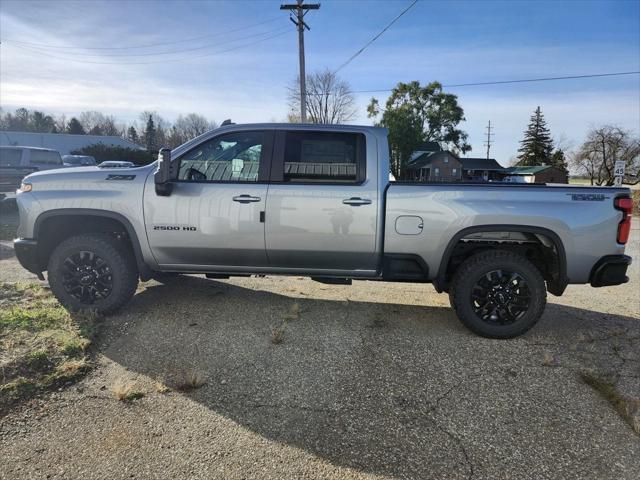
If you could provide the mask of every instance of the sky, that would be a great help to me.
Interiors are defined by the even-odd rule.
[[[190,1],[112,0],[58,1],[0,0],[0,105],[6,112],[22,106],[69,117],[89,109],[111,114],[124,122],[134,121],[143,110],[156,111],[168,120],[194,111],[218,122],[230,117],[236,123],[284,121],[288,112],[286,88],[298,74],[297,33],[286,12],[279,10],[280,1]],[[439,81],[445,85],[547,77],[640,71],[640,0],[580,1],[439,1],[421,0],[376,41],[338,73],[355,91],[389,89],[401,81]],[[567,149],[581,144],[589,128],[612,123],[640,133],[640,74],[627,76],[486,86],[449,87],[444,90],[457,95],[467,120],[460,125],[469,135],[473,156],[485,156],[486,124],[490,120],[495,133],[490,155],[506,166],[516,151],[533,110],[540,105],[557,144]],[[319,10],[309,12],[305,20],[312,29],[305,34],[307,72],[338,68],[412,2],[408,0],[386,1],[323,0]],[[383,105],[389,93],[355,93],[359,112],[352,124],[372,124],[365,111],[372,95]]]

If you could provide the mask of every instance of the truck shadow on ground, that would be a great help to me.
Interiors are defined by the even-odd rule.
[[[639,320],[620,316],[614,317],[552,304],[539,325],[524,337],[506,342],[484,339],[465,331],[449,308],[297,298],[194,277],[181,277],[165,285],[150,285],[135,297],[127,313],[106,319],[108,330],[124,332],[99,347],[106,356],[130,370],[178,387],[196,374],[205,384],[184,395],[270,440],[298,447],[338,465],[378,474],[419,478],[469,477],[477,460],[509,464],[514,460],[500,452],[532,448],[521,434],[527,430],[533,439],[543,434],[560,456],[569,447],[566,432],[584,438],[587,446],[598,427],[575,423],[575,415],[589,415],[584,399],[598,396],[577,380],[569,383],[565,378],[587,361],[605,361],[617,365],[610,355],[599,356],[600,349],[610,350],[604,340],[571,350],[569,346],[580,343],[576,332],[590,331],[595,339],[615,331],[635,334]],[[543,352],[550,350],[558,363],[567,355],[566,369],[543,365]],[[566,406],[550,396],[553,389],[561,399],[571,395],[582,405]],[[272,327],[283,327],[283,343],[272,344]],[[608,466],[581,461],[591,475]],[[500,432],[489,449],[483,436],[486,431]],[[519,461],[526,473],[527,458]],[[633,339],[624,348],[634,349]]]

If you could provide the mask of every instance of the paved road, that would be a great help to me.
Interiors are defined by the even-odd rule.
[[[397,478],[444,479],[471,478],[636,479],[640,468],[640,439],[605,399],[580,380],[579,371],[588,368],[617,376],[623,394],[640,398],[639,233],[637,221],[630,250],[637,260],[631,273],[632,283],[614,288],[571,287],[563,298],[552,297],[541,323],[523,337],[505,342],[478,338],[462,328],[449,308],[447,298],[422,285],[357,282],[351,287],[323,285],[301,278],[234,279],[222,282],[187,276],[167,285],[150,282],[143,284],[127,311],[104,320],[95,371],[74,387],[49,395],[0,420],[0,478],[221,478]],[[203,378],[206,385],[189,393],[158,393],[153,386],[157,378],[175,386],[193,373]],[[120,379],[131,379],[146,396],[129,404],[116,401],[109,389]],[[9,247],[0,249],[0,279],[34,278],[17,269]],[[283,344],[271,344],[271,328],[286,319]]]

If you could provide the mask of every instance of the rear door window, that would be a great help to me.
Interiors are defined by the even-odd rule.
[[[275,176],[274,181],[297,183],[357,183],[365,179],[365,139],[363,134],[343,132],[321,132],[289,131],[284,133],[283,161],[274,172]]]
[[[0,148],[0,167],[21,167],[21,160],[22,150],[18,148]]]
[[[62,160],[60,154],[56,151],[38,150],[30,150],[30,164],[35,165],[62,165]]]

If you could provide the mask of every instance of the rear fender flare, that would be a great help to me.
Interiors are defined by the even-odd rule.
[[[551,293],[558,296],[562,294],[569,282],[567,275],[567,269],[566,252],[562,241],[556,233],[546,228],[534,226],[522,225],[505,225],[494,224],[490,225],[479,225],[463,229],[456,233],[449,242],[441,260],[437,275],[433,282],[435,288],[439,293],[443,292],[446,285],[446,273],[448,265],[455,247],[461,239],[470,234],[481,232],[493,232],[500,231],[529,233],[543,235],[551,240],[558,253],[559,273],[559,280],[557,284],[549,284],[548,288]]]

